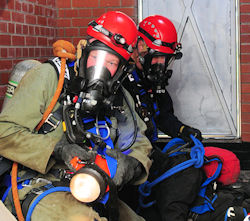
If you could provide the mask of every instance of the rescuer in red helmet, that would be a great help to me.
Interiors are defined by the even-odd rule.
[[[168,81],[172,74],[171,68],[175,60],[182,58],[181,45],[177,40],[177,34],[174,24],[167,18],[160,15],[153,15],[144,19],[139,23],[137,48],[134,52],[132,56],[136,66],[135,69],[124,84],[126,88],[130,91],[134,98],[139,116],[143,119],[147,126],[146,134],[153,144],[157,146],[156,140],[158,139],[158,129],[173,138],[178,136],[187,142],[191,140],[190,135],[194,135],[198,139],[203,139],[199,130],[184,124],[174,115],[173,104],[172,100],[167,90]],[[162,220],[186,220],[189,208],[195,199],[198,193],[202,178],[202,170],[191,167],[184,171],[175,174],[157,185],[154,189],[156,205]],[[170,157],[167,161],[153,157],[155,167],[158,162],[161,172],[165,171],[176,165],[189,159],[188,155],[183,154],[174,157]]]
[[[104,14],[94,21],[90,22],[87,31],[89,37],[86,45],[80,48],[81,56],[77,59],[76,63],[72,62],[74,56],[67,56],[75,54],[75,50],[65,51],[65,42],[54,50],[62,53],[61,57],[54,58],[46,63],[37,66],[25,74],[13,96],[4,107],[0,116],[0,155],[11,161],[17,162],[21,165],[18,172],[19,181],[18,186],[22,212],[26,219],[54,221],[61,220],[96,220],[100,221],[109,220],[144,220],[116,197],[115,192],[130,182],[137,184],[143,183],[147,178],[151,161],[148,157],[152,148],[150,143],[144,134],[146,127],[143,121],[134,114],[133,101],[126,90],[122,88],[118,81],[125,68],[125,64],[132,54],[137,38],[137,28],[132,19],[122,12],[111,11]],[[93,202],[79,201],[74,198],[73,191],[69,192],[69,186],[68,182],[76,172],[73,162],[76,156],[78,163],[92,169],[92,174],[86,174],[92,177],[91,182],[80,182],[78,186],[88,185],[93,189],[94,184],[98,188],[101,178],[107,183],[106,188],[107,193],[104,198],[98,198]],[[60,73],[62,62],[65,57],[67,58],[65,69],[64,86],[55,107],[38,132],[36,128],[54,95],[58,82],[58,72]],[[2,200],[11,212],[16,210],[12,206],[12,195],[8,193],[11,188],[10,176],[8,175],[4,184],[8,184]],[[102,160],[115,159],[115,164],[107,165],[109,171],[114,170],[113,176],[108,176],[106,171],[97,165],[95,160],[98,156]],[[92,193],[87,188],[84,192],[89,197]],[[83,193],[79,192],[81,196],[76,199],[82,199]],[[20,216],[20,210],[17,211]]]

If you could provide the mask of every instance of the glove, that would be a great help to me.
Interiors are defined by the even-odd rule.
[[[136,180],[140,175],[141,175],[143,166],[142,165],[138,160],[133,157],[131,157],[122,153],[121,151],[112,149],[107,149],[106,152],[109,156],[117,160],[117,170],[113,180],[116,186],[122,186],[128,183],[128,182]]]
[[[92,151],[89,151],[86,145],[86,148],[80,147],[80,146],[76,144],[72,144],[68,143],[68,142],[64,136],[55,146],[54,151],[54,157],[58,160],[63,160],[66,165],[67,165],[69,169],[74,170],[74,169],[71,165],[70,161],[76,156],[83,161],[94,161],[95,157],[96,154]]]
[[[188,142],[192,141],[190,137],[190,135],[194,135],[193,136],[201,141],[202,141],[202,135],[200,131],[201,130],[199,130],[195,128],[190,127],[186,125],[183,125],[180,127],[179,136],[180,137],[185,141]]]

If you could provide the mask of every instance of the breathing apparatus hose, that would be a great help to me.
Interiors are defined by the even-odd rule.
[[[38,131],[44,123],[47,118],[53,109],[61,93],[63,87],[65,71],[66,60],[67,58],[73,60],[77,59],[76,58],[75,54],[76,50],[74,46],[69,42],[62,40],[57,40],[53,45],[53,51],[54,55],[61,58],[61,69],[59,77],[58,85],[54,95],[48,107],[44,113],[42,119],[39,123],[36,128],[36,131]]]
[[[60,57],[61,59],[61,70],[57,87],[56,91],[48,107],[44,113],[42,119],[36,127],[36,131],[40,131],[39,130],[53,109],[59,97],[63,87],[65,71],[66,59],[75,60],[76,58],[75,54],[76,50],[74,46],[70,42],[63,40],[57,40],[53,45],[53,50],[54,56]],[[17,174],[18,166],[17,162],[13,162],[12,171],[11,181],[12,185],[12,192],[14,204],[17,216],[19,221],[24,221],[24,218],[22,212],[19,198],[18,194],[17,183]]]
[[[52,193],[57,192],[71,192],[69,187],[55,187],[50,189],[49,189],[44,192],[37,197],[32,204],[29,209],[26,217],[26,221],[30,221],[31,220],[31,216],[33,212],[33,211],[36,206],[43,198]]]

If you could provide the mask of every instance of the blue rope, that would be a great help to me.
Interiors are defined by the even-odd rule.
[[[37,197],[34,201],[29,208],[26,218],[26,221],[30,221],[31,219],[31,218],[33,211],[36,206],[43,198],[49,194],[56,192],[71,192],[69,187],[56,187],[49,189],[44,192]]]
[[[194,145],[191,149],[190,155],[191,159],[183,162],[170,169],[160,176],[153,181],[151,182],[147,181],[139,186],[139,191],[140,195],[139,199],[139,203],[141,207],[146,208],[153,205],[155,201],[147,203],[147,204],[143,203],[143,198],[148,197],[151,193],[151,189],[156,185],[162,181],[175,174],[189,167],[194,166],[195,168],[199,168],[203,166],[204,161],[204,157],[205,151],[203,146],[201,142],[193,136],[191,134],[190,136],[194,143]],[[167,148],[166,145],[163,151],[165,151],[177,142],[178,144],[183,141],[178,140],[174,140]]]

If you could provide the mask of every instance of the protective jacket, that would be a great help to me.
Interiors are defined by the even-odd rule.
[[[177,137],[180,127],[184,124],[174,115],[173,102],[167,90],[163,93],[158,94],[154,94],[151,87],[140,77],[143,74],[137,69],[132,72],[132,74],[125,80],[124,85],[125,87],[132,95],[136,104],[136,108],[137,112],[147,125],[148,126],[146,135],[152,140],[152,136],[154,132],[157,128],[166,134],[172,137]]]
[[[14,95],[2,111],[0,115],[0,155],[12,161],[14,161],[30,169],[45,175],[50,169],[58,166],[52,155],[56,143],[61,139],[63,132],[61,123],[53,132],[45,134],[39,134],[35,132],[35,128],[40,121],[54,94],[57,86],[58,80],[55,69],[49,64],[45,63],[37,66],[25,74],[16,90]],[[139,128],[136,140],[132,146],[129,155],[141,162],[145,169],[143,174],[136,183],[143,183],[147,178],[149,169],[151,165],[151,161],[148,156],[151,150],[151,144],[144,134],[146,126],[141,119],[137,115],[138,128]],[[129,138],[133,137],[131,129],[133,126],[133,121],[126,103],[124,101],[124,113],[122,117],[111,117],[112,124],[115,129],[119,130],[119,137],[110,137],[114,141],[116,138],[115,148],[119,148],[129,142]],[[59,106],[58,102],[54,109],[55,111]],[[130,101],[133,100],[126,91]],[[58,216],[55,220],[61,220]],[[63,197],[61,202],[64,202]]]

